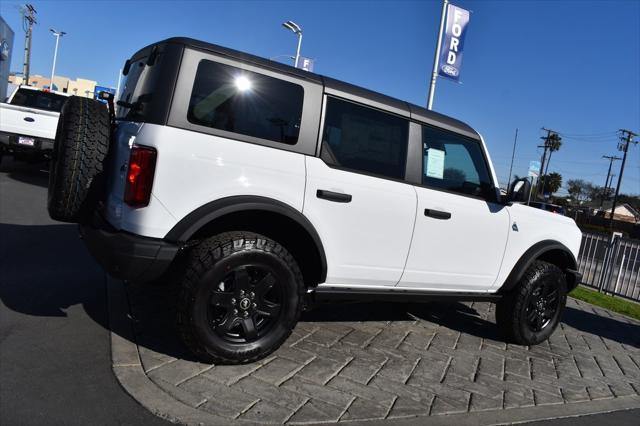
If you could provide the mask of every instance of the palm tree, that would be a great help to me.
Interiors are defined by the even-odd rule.
[[[548,172],[549,165],[552,153],[559,150],[562,144],[561,140],[563,139],[556,133],[550,135],[548,140],[546,144],[549,148],[549,157],[546,163],[545,170],[544,174],[546,175]]]
[[[544,170],[540,170],[541,180],[540,190],[543,191],[545,187],[545,176],[548,172],[549,165],[552,153],[559,150],[562,144],[562,138],[556,133],[550,133],[545,142],[545,147],[549,149],[549,156],[546,161],[546,165],[542,164]],[[535,192],[538,194],[538,191]]]

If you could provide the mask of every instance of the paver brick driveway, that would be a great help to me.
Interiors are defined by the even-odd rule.
[[[459,303],[395,304],[379,303],[323,305],[305,315],[285,345],[263,361],[243,366],[206,365],[196,362],[177,340],[164,288],[127,287],[139,352],[146,375],[166,392],[183,403],[224,418],[261,422],[327,422],[437,415],[575,402],[640,395],[640,323],[569,298],[563,322],[548,342],[532,347],[508,345],[501,340],[494,322],[494,305],[486,303]]]

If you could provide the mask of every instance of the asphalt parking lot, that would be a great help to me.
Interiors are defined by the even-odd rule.
[[[83,248],[74,226],[50,221],[45,209],[47,175],[41,166],[15,163],[5,158],[0,170],[0,420],[6,424],[167,424],[150,412],[177,422],[227,424],[231,421],[283,423],[352,422],[407,424],[497,424],[640,407],[640,324],[576,301],[570,302],[563,325],[548,343],[530,348],[505,345],[496,333],[492,306],[484,303],[403,305],[381,303],[324,305],[306,315],[282,349],[259,363],[240,367],[201,365],[188,354],[173,333],[165,288],[156,286],[131,287],[108,279]],[[636,424],[640,410],[627,410],[614,413],[544,422],[550,424]]]
[[[45,209],[47,177],[43,164],[14,163],[6,156],[0,166],[0,425],[57,425],[61,424],[88,425],[140,424],[157,425],[166,423],[148,412],[122,390],[112,373],[104,274],[90,257],[78,239],[74,225],[63,224],[50,220]]]

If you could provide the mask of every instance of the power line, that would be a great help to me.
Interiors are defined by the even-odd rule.
[[[579,134],[581,133],[576,133],[558,132],[562,135],[568,135],[581,137],[588,136],[610,135],[614,135],[618,134],[618,131],[602,131],[604,132],[588,133]]]

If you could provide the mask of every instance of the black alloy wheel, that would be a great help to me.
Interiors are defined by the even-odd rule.
[[[211,325],[218,335],[234,343],[250,343],[267,334],[278,320],[283,310],[282,305],[285,299],[284,288],[278,283],[284,279],[266,264],[252,264],[238,267],[231,271],[212,291],[210,299],[209,318]]]
[[[557,284],[551,280],[547,280],[539,282],[530,294],[526,303],[526,322],[531,331],[535,332],[539,332],[551,324],[560,306],[559,290]]]
[[[529,267],[517,285],[512,289],[504,293],[502,299],[496,303],[496,318],[497,324],[509,342],[524,345],[536,345],[547,339],[559,324],[566,301],[567,287],[564,273],[558,266],[544,261],[536,260]]]

